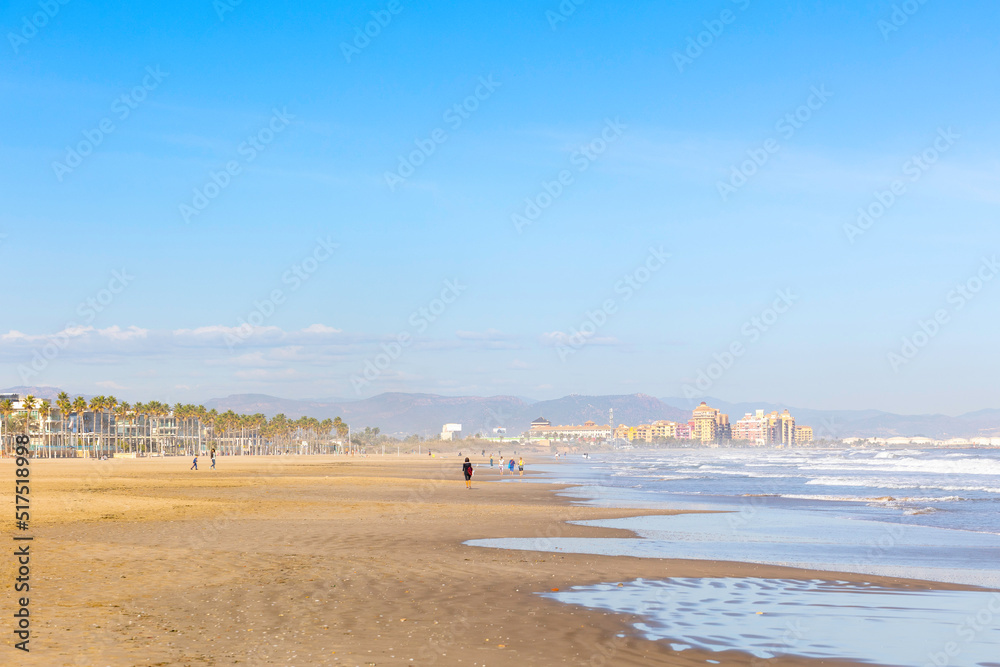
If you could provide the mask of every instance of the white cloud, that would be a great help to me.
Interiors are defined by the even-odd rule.
[[[565,345],[573,347],[581,347],[581,341],[585,341],[585,345],[594,345],[615,346],[623,344],[620,340],[611,336],[587,336],[583,334],[569,334],[559,331],[541,333],[540,342],[545,346],[552,347],[558,345]]]
[[[460,330],[456,332],[456,337],[462,340],[489,341],[508,340],[515,338],[496,329],[489,329],[483,332],[467,331]]]
[[[126,390],[126,387],[114,381],[110,380],[106,380],[102,381],[99,381],[95,383],[96,386],[107,389],[122,390]]]
[[[342,333],[342,330],[316,323],[309,326],[302,330],[302,333],[315,334],[335,334]]]
[[[98,335],[117,341],[122,341],[140,338],[145,338],[149,335],[149,330],[140,328],[133,325],[124,330],[116,325],[102,330],[97,330]]]

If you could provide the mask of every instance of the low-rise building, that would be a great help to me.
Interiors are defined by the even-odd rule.
[[[548,421],[541,418],[532,423],[529,433],[529,438],[535,440],[545,439],[564,440],[606,440],[611,438],[612,432],[610,425],[598,425],[592,421],[588,421],[581,425],[566,425],[552,426]]]

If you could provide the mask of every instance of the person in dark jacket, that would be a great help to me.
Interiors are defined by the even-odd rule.
[[[471,481],[473,474],[473,467],[468,457],[466,457],[463,466],[463,473],[465,477],[465,482],[467,488],[471,489]]]

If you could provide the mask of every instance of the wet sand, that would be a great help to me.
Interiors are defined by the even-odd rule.
[[[628,617],[564,605],[537,595],[553,589],[638,578],[748,576],[775,578],[832,579],[831,573],[737,563],[645,559],[499,550],[464,546],[464,540],[495,537],[632,536],[626,531],[567,525],[566,521],[668,513],[575,506],[554,494],[556,484],[498,483],[497,470],[479,465],[471,492],[463,484],[459,457],[386,456],[363,459],[336,457],[220,457],[217,471],[208,470],[207,458],[196,473],[185,458],[97,461],[36,459],[32,464],[31,653],[13,649],[13,558],[0,559],[5,664],[42,665],[518,665],[705,665],[709,659],[724,665],[819,665],[850,664],[792,658],[763,660],[738,652],[671,651],[668,645],[639,639]],[[906,588],[958,588],[962,587],[839,573],[834,578]],[[0,500],[3,516],[13,517],[14,490],[11,484]],[[12,552],[12,521],[4,520],[4,552]],[[12,480],[13,460],[0,460],[0,475]]]

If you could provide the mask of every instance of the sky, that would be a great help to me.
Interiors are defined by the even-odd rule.
[[[584,0],[484,3],[386,1],[267,3],[256,0],[181,0],[172,4],[14,0],[0,9],[0,178],[0,262],[7,287],[0,296],[0,386],[51,386],[131,400],[198,402],[235,393],[263,393],[290,398],[362,398],[389,391],[552,398],[568,394],[644,394],[783,402],[808,408],[956,414],[1000,406],[998,276],[1000,8],[995,2],[731,0],[615,3]]]

